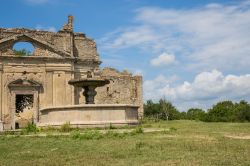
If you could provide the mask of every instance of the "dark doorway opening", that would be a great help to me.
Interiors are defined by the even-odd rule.
[[[17,94],[16,96],[16,100],[15,104],[16,108],[15,113],[15,128],[17,129],[25,127],[28,123],[32,123],[33,121],[33,109],[34,98],[33,94]]]

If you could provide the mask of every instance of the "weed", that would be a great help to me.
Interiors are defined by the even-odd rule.
[[[142,127],[141,126],[137,126],[133,131],[132,129],[132,133],[131,131],[132,135],[139,134],[143,133],[144,131]]]
[[[143,148],[146,144],[143,142],[137,142],[135,145],[135,149],[139,149]]]
[[[169,131],[177,131],[177,128],[174,127],[170,127]]]
[[[37,124],[32,123],[28,123],[28,124],[21,132],[21,134],[32,133],[36,133],[40,131],[40,129],[35,125]]]
[[[15,131],[11,130],[9,131],[5,131],[4,130],[3,135],[15,135]]]
[[[41,131],[49,132],[52,131],[56,131],[58,130],[54,127],[50,125],[47,126],[42,128]]]
[[[27,137],[21,136],[17,138],[13,136],[0,136],[0,165],[49,165],[77,165],[86,165],[91,165],[95,166],[104,165],[192,165],[240,165],[249,165],[250,161],[249,155],[250,151],[249,139],[237,139],[224,137],[224,135],[250,135],[250,123],[210,123],[191,121],[160,121],[165,131],[151,133],[137,134],[131,137],[130,130],[125,130],[130,133],[121,133],[115,134],[116,130],[111,130],[108,136],[100,131],[90,130],[71,131],[69,136],[60,135],[60,133],[52,133],[46,137]],[[156,128],[160,124],[151,122],[152,128]],[[163,133],[169,131],[172,126],[172,132],[165,134]],[[176,128],[178,130],[173,132]],[[118,138],[124,136],[124,138]]]
[[[81,138],[81,134],[79,130],[73,130],[75,131],[71,132],[71,134],[70,134],[73,139],[80,139]]]
[[[119,137],[120,138],[124,136],[124,134],[113,131],[109,130],[105,133],[105,136],[108,138],[115,138]]]
[[[147,124],[143,125],[145,127],[143,128],[148,128],[152,127],[152,124]]]
[[[60,129],[61,132],[70,132],[71,131],[70,122],[67,122],[63,124]]]
[[[110,123],[109,125],[109,129],[115,129],[117,128]]]
[[[98,139],[103,138],[103,135],[100,131],[96,130],[87,130],[79,136],[81,137],[79,138],[84,139],[88,139],[86,140],[94,139]]]

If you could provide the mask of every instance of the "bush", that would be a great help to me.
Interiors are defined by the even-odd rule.
[[[70,132],[71,131],[70,122],[67,122],[63,124],[60,129],[61,132]]]
[[[75,130],[71,133],[71,137],[74,139],[80,139],[81,138],[81,134],[79,130]]]
[[[170,127],[169,131],[173,132],[171,131],[177,131],[177,128],[173,127]]]
[[[71,137],[74,139],[80,139],[87,140],[98,139],[103,138],[103,135],[100,131],[96,130],[87,130],[82,133],[78,130],[75,130],[71,132]]]
[[[50,125],[47,126],[42,128],[41,127],[41,131],[47,132],[51,132],[58,131],[58,129]]]
[[[31,52],[25,49],[19,50],[14,50],[16,49],[13,50],[14,54],[16,54],[18,56],[27,56],[31,54]]]
[[[88,139],[86,140],[94,139],[98,139],[103,138],[103,135],[100,131],[96,130],[87,130],[79,137],[82,139]]]
[[[135,149],[137,149],[137,150],[141,149],[147,145],[143,142],[137,142],[135,145]]]
[[[110,123],[109,125],[109,129],[115,129],[117,128]]]
[[[137,126],[134,130],[132,130],[131,134],[133,135],[138,134],[142,134],[144,131],[142,127],[141,126]]]
[[[105,137],[110,138],[120,137],[122,134],[116,132],[111,130],[109,130],[105,133]]]
[[[239,104],[237,103],[236,102],[235,111],[236,113],[235,118],[238,119],[236,120],[240,122],[244,122],[246,121],[250,122],[250,103],[249,105],[246,101],[242,100]]]
[[[29,122],[27,126],[24,128],[23,132],[26,133],[36,133],[40,131],[39,128],[37,128],[36,124],[32,123]]]

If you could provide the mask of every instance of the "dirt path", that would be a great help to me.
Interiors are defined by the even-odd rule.
[[[224,135],[225,137],[235,139],[239,139],[250,140],[250,135]]]

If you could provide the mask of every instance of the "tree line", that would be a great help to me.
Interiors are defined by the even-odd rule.
[[[193,120],[198,120],[206,122],[250,122],[250,105],[247,101],[243,100],[239,101],[241,102],[223,101],[219,102],[212,106],[212,108],[211,108],[206,111],[202,109],[198,108],[191,108],[185,112],[181,112],[170,102],[165,99],[161,99],[157,102],[153,102],[152,100],[148,100],[144,105],[144,113],[145,117],[152,118],[158,120],[178,120],[182,119]]]

